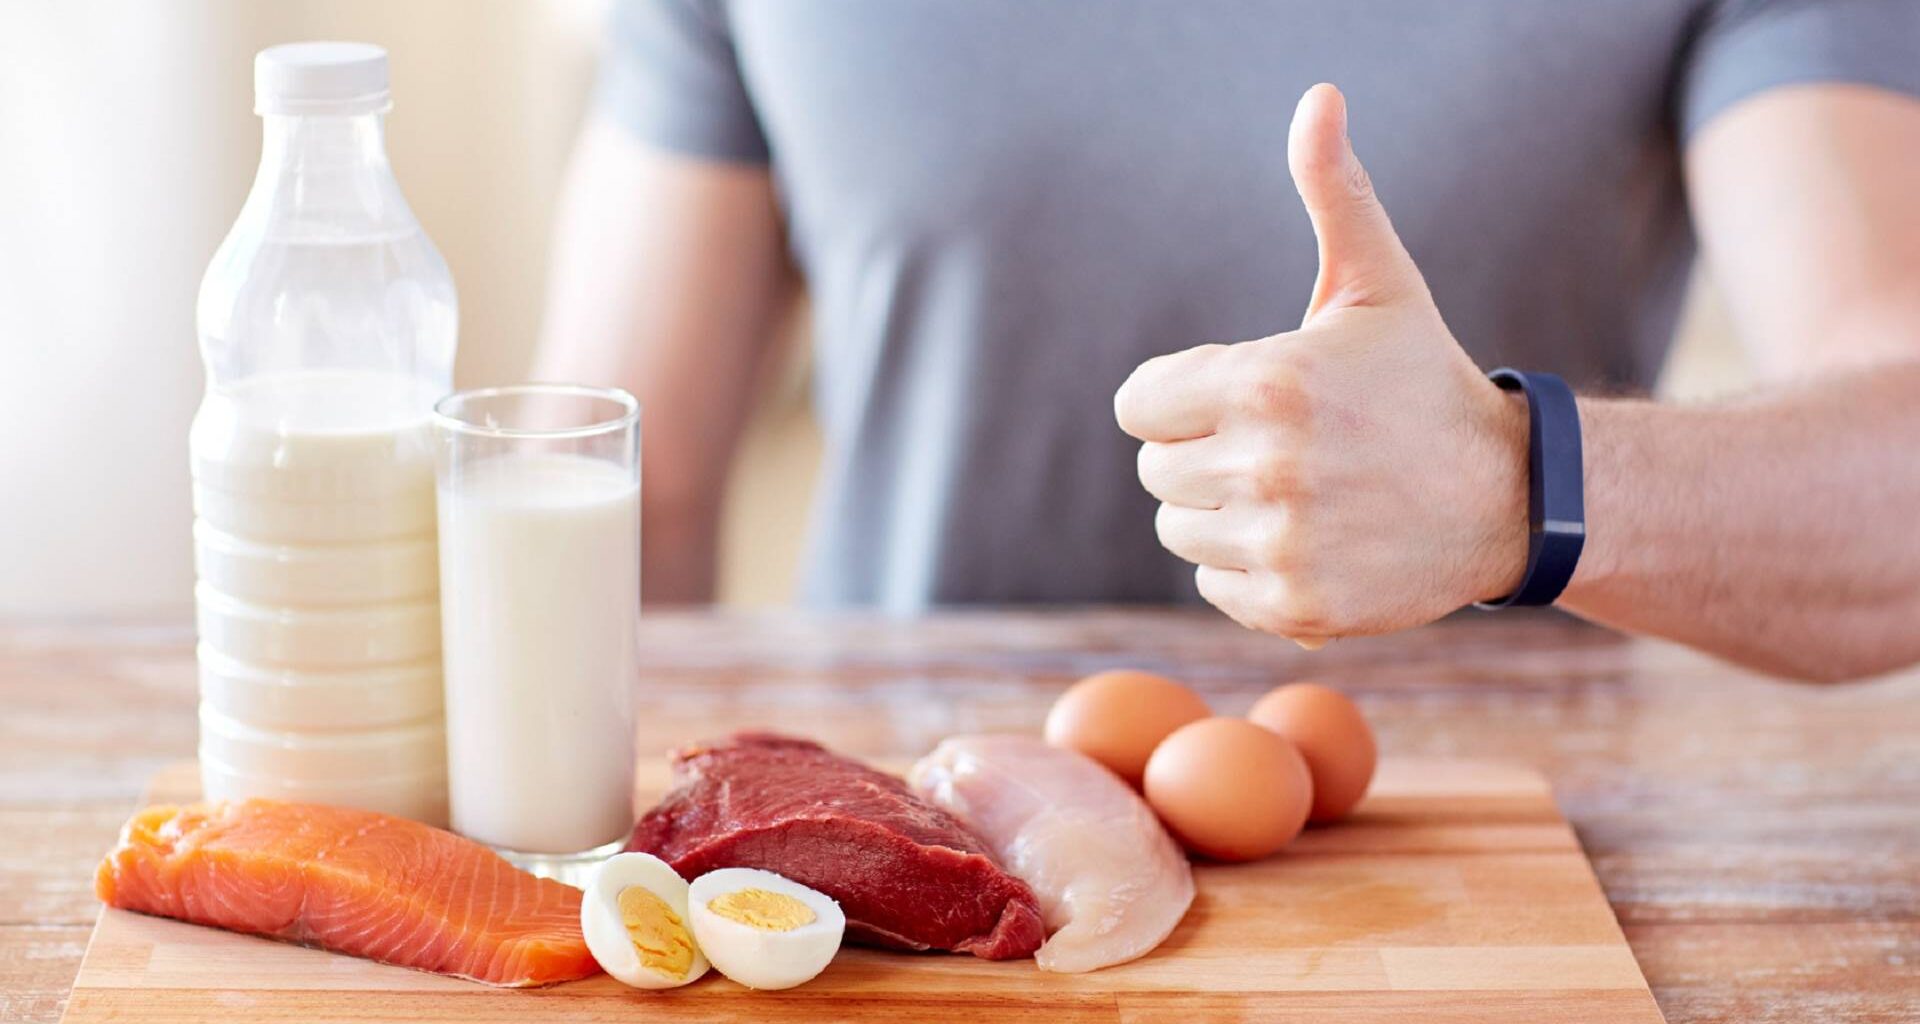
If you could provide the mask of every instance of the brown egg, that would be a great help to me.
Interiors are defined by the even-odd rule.
[[[1209,718],[1180,727],[1153,752],[1144,774],[1145,798],[1172,834],[1191,851],[1220,860],[1245,861],[1270,855],[1295,837],[1304,826],[1312,798],[1312,784],[1306,762],[1292,744],[1271,731],[1239,718]]]
[[[1373,733],[1357,706],[1341,692],[1317,683],[1298,683],[1279,687],[1259,699],[1247,715],[1250,720],[1281,735],[1293,743],[1305,758],[1313,779],[1314,793],[1311,820],[1320,824],[1344,817],[1365,795],[1377,765],[1377,747]]]
[[[1086,677],[1068,689],[1053,705],[1045,721],[1044,738],[1049,744],[1077,751],[1098,761],[1137,788],[1150,754],[1168,735],[1181,726],[1212,714],[1203,699],[1184,685],[1162,676],[1137,670],[1113,670]]]

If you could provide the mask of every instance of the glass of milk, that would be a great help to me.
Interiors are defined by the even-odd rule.
[[[440,588],[451,826],[531,871],[571,881],[623,844],[633,823],[633,690],[637,682],[639,575],[638,403],[625,391],[558,384],[534,384],[457,392],[435,405]]]

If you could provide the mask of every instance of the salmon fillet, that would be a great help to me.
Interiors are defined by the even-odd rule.
[[[580,891],[523,872],[477,842],[409,820],[365,811],[249,799],[241,802],[151,807],[134,814],[95,874],[100,900],[115,907],[312,946],[392,964],[508,987],[534,986],[587,977],[601,970],[587,949],[580,927]]]

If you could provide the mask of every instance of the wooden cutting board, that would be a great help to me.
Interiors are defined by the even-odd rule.
[[[1200,867],[1196,903],[1167,943],[1140,961],[1080,976],[1041,973],[1030,961],[990,963],[971,957],[885,953],[848,948],[814,983],[782,993],[752,993],[714,974],[686,988],[662,993],[636,992],[604,977],[533,991],[509,991],[112,909],[102,910],[63,1019],[71,1024],[99,1022],[337,1021],[500,1022],[853,1020],[1176,1022],[1227,1019],[1284,1022],[1463,1022],[1527,1024],[1663,1021],[1571,827],[1559,816],[1544,778],[1524,768],[1466,761],[1390,760],[1383,764],[1371,795],[1349,822],[1309,832],[1278,856],[1250,865]],[[191,800],[198,788],[190,762],[161,773],[150,794],[156,803]],[[663,766],[639,783],[657,793],[666,781]]]

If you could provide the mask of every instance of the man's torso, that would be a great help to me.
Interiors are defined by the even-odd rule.
[[[725,9],[744,80],[770,147],[793,245],[816,304],[817,403],[830,444],[806,592],[813,601],[911,607],[931,602],[1191,599],[1190,570],[1156,545],[1152,501],[1133,481],[1134,445],[1111,425],[1112,392],[1141,360],[1204,342],[1245,340],[1297,327],[1317,268],[1314,239],[1285,167],[1286,132],[1294,102],[1313,81],[1335,81],[1349,96],[1354,144],[1455,334],[1479,362],[1557,371],[1583,386],[1642,387],[1652,381],[1667,343],[1691,254],[1673,127],[1673,79],[1694,18],[1684,0],[1617,0],[1604,4],[1409,1],[1364,3],[1120,0],[1095,5],[1004,0],[841,0],[833,4],[735,0]]]

